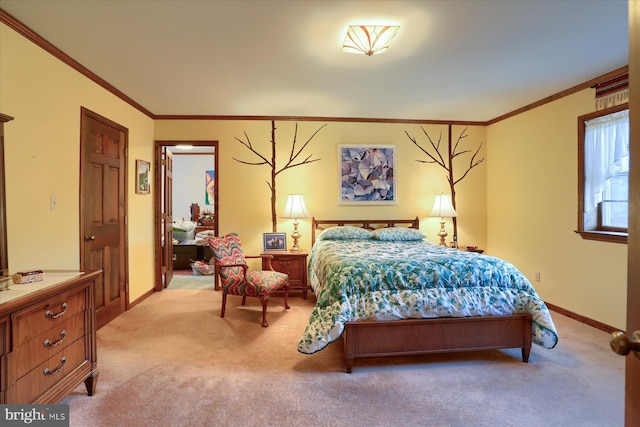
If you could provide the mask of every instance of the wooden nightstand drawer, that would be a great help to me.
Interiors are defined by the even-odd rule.
[[[273,256],[271,263],[274,270],[283,273],[288,274],[289,278],[290,290],[302,290],[303,296],[306,299],[308,289],[307,280],[307,253],[297,252],[284,252],[280,253],[266,253]],[[263,259],[262,269],[268,269],[268,261]]]
[[[276,271],[285,272],[289,275],[289,279],[290,283],[294,281],[299,282],[303,280],[304,262],[302,258],[298,257],[278,256],[279,257],[272,260],[272,266]]]

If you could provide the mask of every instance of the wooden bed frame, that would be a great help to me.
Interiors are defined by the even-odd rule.
[[[521,348],[523,362],[528,362],[532,343],[532,318],[530,314],[516,314],[504,316],[480,316],[476,317],[413,319],[386,321],[358,321],[346,322],[343,336],[347,373],[352,371],[355,358],[393,356],[507,348]],[[312,219],[312,245],[315,241],[316,230],[322,230],[329,227],[349,225],[369,229],[397,226],[419,229],[419,218],[411,220],[324,220]]]

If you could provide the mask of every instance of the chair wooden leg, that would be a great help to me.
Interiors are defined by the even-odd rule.
[[[260,300],[262,305],[262,327],[268,327],[268,324],[266,318],[267,307],[269,299],[269,295],[263,295],[265,296],[260,296]]]
[[[284,303],[286,309],[290,309],[290,307],[288,303],[288,296],[289,290],[289,286],[288,283],[285,287],[284,302]]]
[[[222,305],[220,317],[223,318],[224,318],[225,311],[226,305],[227,295],[224,291],[223,293],[222,300]]]
[[[241,306],[242,305],[244,306],[246,303],[246,295],[243,295],[242,302]]]

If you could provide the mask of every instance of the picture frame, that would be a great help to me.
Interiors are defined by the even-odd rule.
[[[396,145],[372,144],[351,145],[341,144],[338,148],[339,181],[338,196],[338,205],[397,205],[397,171],[395,167],[396,161]]]
[[[136,161],[136,173],[135,192],[138,194],[150,194],[150,162],[138,159]]]
[[[276,232],[274,233],[263,233],[263,248],[264,252],[284,252],[287,250],[287,246],[286,233],[280,233]]]

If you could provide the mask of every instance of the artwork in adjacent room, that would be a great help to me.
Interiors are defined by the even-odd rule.
[[[207,170],[205,173],[205,184],[206,188],[205,197],[205,205],[214,205],[215,195],[215,177],[214,170]]]
[[[340,172],[339,196],[338,203],[342,205],[357,204],[380,205],[397,205],[397,187],[396,172],[394,167],[395,159],[395,145],[339,145],[338,149]]]
[[[140,160],[136,160],[136,187],[135,192],[139,194],[149,194],[150,190],[150,163],[146,161]]]

